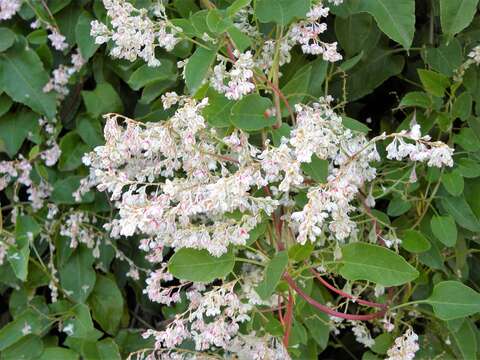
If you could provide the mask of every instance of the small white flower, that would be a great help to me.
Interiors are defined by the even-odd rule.
[[[419,349],[418,341],[418,337],[410,327],[404,335],[395,339],[394,344],[387,352],[388,358],[385,360],[414,360],[415,354]]]
[[[32,331],[32,329],[30,325],[26,322],[25,322],[23,327],[22,329],[22,333],[24,336],[30,334]]]
[[[3,20],[7,20],[11,18],[19,11],[22,4],[22,0],[0,0],[0,21]]]

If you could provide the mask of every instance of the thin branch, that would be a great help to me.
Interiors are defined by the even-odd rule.
[[[311,305],[320,311],[327,314],[331,316],[337,317],[349,320],[366,321],[375,319],[380,318],[384,316],[386,312],[385,310],[365,315],[349,314],[336,311],[325,305],[318,302],[302,291],[289,274],[285,273],[283,277],[287,282],[292,289],[301,297]]]
[[[383,304],[364,300],[358,298],[341,290],[336,288],[321,277],[321,276],[318,272],[311,268],[310,267],[310,272],[314,275],[316,279],[320,282],[326,287],[333,292],[345,298],[351,299],[352,301],[363,305],[385,309],[387,308],[387,304]]]

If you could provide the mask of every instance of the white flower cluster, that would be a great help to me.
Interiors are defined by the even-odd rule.
[[[67,218],[62,223],[60,230],[60,235],[64,236],[70,239],[70,248],[77,248],[79,244],[84,244],[90,249],[95,247],[93,253],[95,257],[99,257],[99,241],[97,234],[93,230],[83,224],[95,223],[97,221],[93,216],[91,220],[87,213],[80,211],[76,211],[69,214]]]
[[[54,91],[58,93],[58,97],[60,100],[64,98],[69,93],[68,84],[70,77],[81,69],[85,63],[85,61],[77,49],[77,52],[72,54],[71,58],[72,66],[61,65],[51,73],[54,75],[44,87],[42,91],[47,92]]]
[[[200,112],[207,104],[206,98],[199,103],[193,100],[170,93],[162,97],[166,108],[178,102],[180,106],[172,118],[165,122],[141,124],[127,118],[125,128],[117,123],[118,115],[109,115],[105,129],[106,145],[99,147],[83,160],[92,168],[89,182],[112,193],[112,199],[118,200],[119,217],[109,225],[112,236],[129,236],[138,233],[148,236],[145,249],[154,252],[165,247],[206,249],[216,257],[224,254],[230,244],[241,245],[248,239],[249,231],[255,227],[263,213],[269,216],[280,203],[288,205],[291,191],[305,188],[305,175],[301,168],[301,163],[310,163],[313,156],[328,163],[327,183],[310,185],[307,193],[308,201],[302,210],[293,213],[285,219],[297,235],[298,242],[323,240],[327,237],[341,241],[355,234],[356,226],[349,214],[356,209],[352,203],[362,185],[376,177],[376,169],[369,164],[380,159],[375,147],[375,141],[387,139],[386,134],[368,141],[362,133],[355,133],[343,126],[342,119],[330,106],[331,98],[322,99],[311,106],[296,105],[297,123],[288,139],[283,139],[280,146],[272,147],[266,143],[263,152],[250,145],[246,134],[236,131],[222,140],[223,148],[216,146],[215,134],[208,130],[206,123]],[[430,142],[428,137],[421,137],[419,128],[415,125],[411,131],[388,135],[395,140],[387,149],[390,158],[402,159],[407,153],[413,161],[425,161],[428,166],[452,165],[452,149],[440,142]],[[271,183],[278,200],[251,194]],[[224,215],[239,209],[242,213],[241,218],[235,219]],[[154,182],[160,176],[166,178],[162,183]],[[403,139],[413,140],[416,144],[406,144]]]
[[[62,51],[68,48],[69,45],[66,41],[66,37],[60,33],[56,27],[51,26],[47,26],[47,27],[50,32],[49,36],[48,34],[48,39],[49,39],[53,47],[54,48],[59,51]]]
[[[213,88],[219,92],[224,93],[227,98],[231,100],[238,100],[251,92],[255,89],[255,85],[253,82],[253,71],[254,63],[252,54],[249,50],[242,54],[235,50],[234,53],[236,60],[229,71],[226,70],[227,62],[223,57],[219,56],[220,63],[215,66],[213,70],[213,75],[210,82]]]
[[[369,330],[364,323],[357,321],[349,321],[352,325],[352,331],[354,335],[357,342],[364,345],[364,346],[368,348],[372,347],[375,343],[375,341],[372,337]]]
[[[453,161],[452,157],[454,150],[444,143],[439,141],[431,142],[430,136],[426,135],[422,137],[420,127],[418,124],[414,124],[409,131],[404,130],[397,134],[395,136],[393,140],[387,147],[387,158],[390,159],[401,160],[408,157],[411,161],[426,162],[428,166],[442,167],[443,166],[453,166]],[[412,140],[415,143],[408,143],[404,139]]]
[[[48,148],[44,150],[39,154],[40,158],[44,161],[45,165],[50,167],[56,164],[59,159],[61,155],[61,150],[59,146],[56,141],[56,129],[57,119],[55,118],[51,119],[41,118],[37,121],[42,128],[45,133],[47,138],[44,143]]]
[[[30,173],[32,169],[32,166],[29,161],[20,156],[18,160],[8,161],[0,161],[0,191],[6,188],[13,179],[16,184],[26,186],[26,191],[33,210],[38,210],[42,208],[46,198],[50,196],[52,189],[50,185],[42,180],[38,183],[32,181],[30,177]],[[14,201],[19,201],[18,197],[15,193]]]
[[[22,0],[0,0],[0,21],[2,20],[6,20],[10,19],[19,11],[22,4]]]
[[[330,98],[326,98],[312,106],[297,105],[297,128],[292,131],[290,143],[294,150],[295,158],[300,162],[310,162],[314,154],[320,159],[329,161],[329,175],[326,183],[310,187],[307,196],[309,200],[303,209],[291,215],[292,224],[298,232],[297,241],[303,244],[308,240],[314,241],[327,230],[324,226],[328,223],[328,229],[336,240],[345,240],[355,229],[355,223],[350,220],[349,213],[355,208],[350,204],[356,195],[360,186],[374,178],[377,171],[368,163],[380,159],[374,145],[368,142],[363,134],[355,134],[342,125],[342,119],[329,106]]]
[[[174,349],[188,339],[194,342],[196,351],[203,351],[215,348],[223,349],[226,353],[225,358],[252,359],[276,359],[280,360],[289,359],[288,354],[282,344],[276,339],[269,336],[259,337],[252,333],[246,335],[239,332],[240,324],[250,319],[249,313],[252,308],[243,292],[233,291],[236,283],[234,282],[214,287],[208,290],[204,285],[195,283],[185,293],[187,298],[190,302],[187,311],[179,315],[162,331],[148,330],[144,333],[144,337],[155,336],[155,351],[161,352],[170,351],[174,354]],[[161,277],[168,281],[171,277],[163,275]]]
[[[260,35],[260,34],[256,26],[253,26],[250,21],[249,17],[254,14],[254,10],[252,6],[247,6],[236,13],[232,19],[235,27],[239,29],[243,33],[250,37],[254,38]]]
[[[307,19],[296,23],[291,29],[289,35],[293,41],[301,45],[302,51],[306,54],[310,54],[317,55],[322,54],[324,61],[335,62],[342,59],[342,57],[337,51],[337,43],[326,43],[320,40],[319,36],[327,30],[327,25],[321,22],[322,17],[327,17],[329,13],[329,8],[324,6],[321,2],[311,8],[307,14]]]
[[[191,99],[170,94],[164,97],[164,106],[167,107],[178,101],[180,105],[172,118],[165,122],[141,124],[125,118],[126,128],[118,124],[119,115],[108,115],[105,130],[106,145],[97,148],[83,159],[92,168],[90,178],[100,191],[108,190],[117,202],[120,218],[113,221],[110,226],[112,236],[130,236],[137,232],[150,237],[149,248],[168,246],[176,248],[187,247],[208,250],[212,255],[221,256],[230,244],[245,244],[250,230],[257,224],[262,212],[270,214],[278,203],[268,197],[253,197],[249,190],[266,185],[258,165],[242,165],[236,168],[225,166],[230,161],[236,163],[237,159],[228,159],[217,151],[212,133],[206,130],[206,122],[200,112],[208,103],[206,99],[199,103]],[[225,217],[225,213],[240,210],[244,215],[238,220]],[[160,176],[167,179],[161,183],[153,182]],[[178,177],[178,172],[183,172],[186,177]]]
[[[181,302],[181,294],[180,292],[183,286],[188,284],[183,283],[178,286],[173,286],[167,287],[161,282],[167,282],[173,280],[173,276],[167,271],[167,264],[163,264],[160,268],[150,273],[146,281],[147,285],[143,292],[147,294],[150,300],[156,302],[169,306],[173,303]]]
[[[91,26],[91,35],[94,37],[97,44],[102,44],[111,40],[114,44],[110,54],[114,57],[134,61],[139,57],[145,60],[149,66],[155,67],[160,65],[160,61],[155,57],[155,49],[158,45],[168,51],[172,51],[179,40],[176,36],[181,30],[177,27],[173,26],[168,20],[163,6],[159,5],[155,7],[154,15],[158,18],[154,21],[148,17],[148,13],[146,9],[137,9],[126,0],[102,0],[107,11],[107,15],[113,29],[109,29],[106,25],[96,20],[92,21]]]
[[[410,327],[403,336],[396,338],[394,344],[387,352],[388,358],[385,360],[412,360],[415,358],[415,354],[420,348],[418,344],[418,337]]]
[[[179,315],[164,331],[156,331],[150,330],[146,332],[144,336],[154,336],[156,340],[155,349],[172,348],[182,344],[184,340],[189,339],[193,340],[197,351],[207,350],[211,347],[216,347],[228,349],[230,342],[237,333],[239,329],[239,324],[250,319],[248,312],[252,309],[250,305],[242,303],[236,294],[233,289],[235,283],[228,283],[205,292],[205,286],[196,283],[187,290],[186,295],[190,302],[188,309],[183,316]]]
[[[274,40],[268,40],[264,42],[261,50],[260,55],[255,61],[255,65],[267,73],[271,68],[273,64],[275,56],[275,50],[276,46]],[[286,36],[279,40],[279,54],[278,65],[281,66],[291,62],[291,56],[290,52],[295,42],[291,38],[290,36]]]
[[[262,337],[258,337],[253,331],[252,333],[245,335],[240,334],[235,337],[228,348],[229,353],[227,354],[226,359],[234,360],[262,360],[266,359],[273,360],[289,360],[290,358],[288,352],[281,342],[276,338],[270,335],[266,335]]]
[[[477,66],[480,65],[480,45],[473,48],[468,55],[468,56]]]

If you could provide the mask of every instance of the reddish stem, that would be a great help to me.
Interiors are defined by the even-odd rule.
[[[294,291],[306,301],[320,311],[325,313],[329,315],[349,320],[365,321],[370,320],[384,316],[385,310],[369,314],[364,315],[350,314],[339,312],[332,309],[325,305],[318,302],[302,291],[289,274],[285,273],[283,277]]]
[[[283,343],[286,349],[288,346],[291,329],[293,317],[293,297],[291,291],[289,291],[289,295],[288,300],[286,313],[285,318],[285,332],[284,336]]]
[[[372,302],[360,299],[339,289],[338,289],[323,279],[319,273],[313,269],[309,269],[316,278],[319,281],[326,287],[335,293],[343,297],[351,299],[355,302],[363,305],[385,309],[387,308],[387,305],[374,302]]]

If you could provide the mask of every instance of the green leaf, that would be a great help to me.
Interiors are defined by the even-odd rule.
[[[473,178],[480,177],[480,163],[470,158],[461,158],[456,161],[457,168],[461,175],[465,178]]]
[[[266,117],[265,114],[266,110],[271,108],[273,105],[270,99],[256,94],[251,94],[244,97],[233,106],[231,110],[231,123],[236,127],[242,130],[249,131],[261,130],[274,124],[276,120],[272,117]]]
[[[232,21],[228,18],[225,17],[225,12],[221,11],[216,8],[212,8],[214,9],[209,10],[206,20],[210,31],[216,34],[220,34],[224,32],[229,28],[233,26]]]
[[[440,320],[450,320],[467,317],[468,316],[480,312],[480,294],[469,287],[457,281],[444,281],[435,285],[431,296],[424,301],[432,306],[435,314]]]
[[[347,279],[352,281],[359,280],[364,280],[371,281],[386,287],[401,285],[417,278],[419,274],[417,270],[413,267],[401,256],[390,250],[380,246],[364,243],[352,243],[342,247],[342,257],[340,261],[342,265],[340,269],[340,274]]]
[[[405,95],[402,99],[399,105],[399,107],[419,107],[423,108],[428,109],[432,107],[432,101],[431,97],[427,93],[418,91],[413,91],[415,92],[410,92]]]
[[[15,33],[9,29],[4,27],[0,27],[0,52],[2,52],[8,49],[9,48],[14,44],[15,40]]]
[[[178,11],[182,17],[187,18],[199,10],[198,6],[196,5],[194,0],[174,0],[174,3],[175,7]]]
[[[280,146],[282,141],[282,138],[287,138],[287,140],[290,136],[291,131],[291,127],[287,124],[286,123],[282,123],[282,125],[278,128],[271,129],[272,139],[274,146]]]
[[[451,247],[455,245],[457,241],[457,229],[455,221],[450,215],[445,216],[441,216],[435,215],[431,219],[430,224],[432,232],[438,240],[446,246]]]
[[[468,124],[478,139],[480,139],[480,118],[476,117],[471,117],[467,119]]]
[[[80,53],[85,60],[90,59],[97,50],[100,45],[96,44],[94,38],[90,34],[91,26],[91,22],[95,19],[86,11],[82,11],[78,18],[75,28],[75,36],[78,46]]]
[[[231,38],[234,45],[240,52],[243,52],[249,48],[252,47],[252,41],[250,37],[242,32],[241,30],[234,26],[229,28],[228,29],[227,31],[230,38]]]
[[[35,45],[43,45],[47,44],[48,38],[48,34],[46,30],[44,29],[39,29],[32,32],[26,37],[29,43]]]
[[[262,281],[257,285],[256,290],[261,299],[266,300],[270,298],[273,293],[283,274],[288,263],[288,255],[286,251],[281,251],[276,254],[269,262],[264,271]]]
[[[389,348],[390,348],[394,341],[392,334],[388,333],[385,333],[381,334],[375,338],[375,343],[371,348],[372,351],[378,354],[385,355],[386,355]]]
[[[34,239],[36,235],[40,234],[41,229],[40,225],[36,222],[34,218],[27,215],[19,216],[15,225],[15,241],[16,246],[8,249],[7,256],[9,262],[17,278],[24,282],[27,278],[28,272],[28,266],[30,251],[30,239]]]
[[[458,170],[453,170],[453,171],[446,173],[442,174],[441,181],[443,185],[448,192],[449,193],[454,196],[458,196],[462,194],[464,189],[464,180],[462,176]]]
[[[407,212],[412,207],[412,203],[401,198],[396,197],[391,200],[387,208],[387,214],[390,216],[394,217],[399,216]]]
[[[310,163],[302,163],[301,166],[302,171],[316,181],[320,183],[326,183],[328,175],[328,166],[329,164],[327,160],[320,159],[315,155],[313,155]]]
[[[207,283],[219,278],[223,278],[229,274],[233,269],[235,262],[235,257],[232,250],[219,257],[212,256],[207,250],[200,250],[188,248],[180,248],[172,257],[169,262],[168,269],[172,275],[179,279]]]
[[[431,245],[427,238],[420,232],[415,230],[409,230],[411,229],[405,231],[402,240],[402,247],[406,250],[412,253],[420,253],[428,251],[431,247]]]
[[[120,113],[123,112],[123,104],[120,98],[114,88],[108,83],[101,83],[92,91],[82,91],[81,93],[87,112],[94,117],[97,117],[104,114],[114,112]]]
[[[38,126],[38,115],[26,109],[22,109],[20,112],[10,113],[0,118],[0,150],[3,146],[5,152],[12,158],[13,158],[20,148],[30,132],[33,132]]]
[[[381,33],[377,27],[373,18],[370,14],[364,13],[360,13],[358,14],[352,14],[345,18],[338,16],[335,19],[335,31],[336,37],[342,49],[344,50],[347,57],[351,57],[361,52],[367,53],[378,43]]]
[[[142,95],[138,103],[145,104],[149,104],[155,100],[158,97],[166,92],[166,90],[172,87],[176,84],[175,80],[171,79],[163,80],[156,81],[148,85],[143,88]]]
[[[130,354],[138,350],[148,348],[152,348],[154,345],[154,340],[152,337],[145,339],[141,335],[143,331],[139,329],[121,329],[115,338],[115,341],[119,346],[124,356],[123,358],[127,358]]]
[[[473,98],[472,97],[469,93],[465,92],[464,92],[457,98],[453,104],[452,109],[452,116],[455,118],[459,118],[464,121],[468,118],[470,117],[472,109]]]
[[[472,129],[468,127],[463,127],[459,133],[455,134],[453,139],[454,143],[458,144],[464,149],[471,152],[475,152],[480,150],[480,139],[476,135]]]
[[[208,106],[203,109],[202,112],[203,115],[207,121],[211,126],[219,128],[230,127],[231,125],[230,118],[231,110],[235,102],[228,99],[223,95],[210,88],[207,93],[207,96],[209,101]]]
[[[462,47],[459,41],[455,38],[448,43],[440,46],[436,48],[428,48],[426,51],[426,62],[432,69],[441,73],[447,76],[452,76],[455,70],[459,68],[463,61]]]
[[[216,49],[207,49],[200,47],[198,47],[188,61],[185,68],[185,82],[187,87],[191,94],[194,94],[202,84],[209,70],[215,59],[217,54]]]
[[[78,21],[81,11],[80,5],[77,1],[73,1],[66,7],[62,9],[59,13],[55,15],[55,19],[58,26],[61,34],[66,37],[66,41],[70,47],[74,46],[76,40],[75,35],[76,25]]]
[[[478,0],[440,0],[440,19],[443,32],[451,38],[458,33],[467,27],[472,21],[477,9]]]
[[[305,243],[304,245],[300,244],[295,244],[289,248],[288,255],[289,258],[297,262],[300,262],[305,260],[308,259],[310,255],[314,249],[314,244],[310,242]]]
[[[339,69],[345,72],[349,71],[351,69],[356,65],[357,65],[359,61],[363,58],[364,53],[363,49],[361,52],[354,56],[344,61],[340,64]]]
[[[454,218],[458,225],[466,229],[471,231],[476,232],[480,231],[480,222],[473,212],[469,205],[463,197],[446,196],[441,199],[441,203],[447,212]]]
[[[444,93],[446,89],[450,84],[449,80],[446,76],[430,70],[418,69],[418,73],[421,81],[426,91],[430,93],[435,96],[443,97]]]
[[[93,290],[89,297],[88,301],[92,310],[93,319],[98,322],[102,329],[110,335],[114,335],[118,329],[122,318],[124,305],[122,293],[120,291],[115,281],[106,276],[100,275],[97,274],[97,279]]]
[[[295,104],[302,102],[305,96],[308,92],[311,76],[312,70],[312,63],[310,63],[305,66],[299,69],[291,79],[283,86],[281,90],[285,97],[287,98],[292,109]],[[288,111],[285,105],[282,102],[281,106],[283,115],[288,115]]]
[[[9,96],[8,96],[5,94],[0,94],[0,117],[2,116],[9,111],[13,103]]]
[[[27,309],[19,315],[12,321],[3,326],[0,330],[0,351],[3,351],[7,348],[23,338],[24,336],[22,330],[25,326],[26,322],[31,328],[31,334],[35,335],[39,335],[48,330],[50,321],[46,315],[38,312],[38,309],[34,310],[32,309]]]
[[[143,65],[133,72],[128,81],[129,86],[134,90],[138,90],[143,87],[150,84],[160,80],[176,79],[176,70],[174,66],[173,62],[167,59],[161,59],[161,65],[157,67],[151,67],[146,64]]]
[[[286,25],[295,18],[301,18],[305,16],[310,7],[310,0],[256,0],[254,12],[260,22],[265,23],[273,22],[284,26]]]
[[[398,75],[402,70],[405,62],[403,56],[397,55],[390,50],[375,47],[370,53],[366,54],[360,63],[351,70],[347,77],[347,85],[346,85],[348,100],[353,101],[367,95],[389,78]],[[336,93],[343,94],[344,79],[336,79],[332,85]]]
[[[415,0],[360,0],[358,12],[369,12],[374,18],[379,28],[391,39],[401,44],[404,48],[409,49],[412,43],[415,30]]]
[[[38,359],[39,360],[77,360],[79,359],[79,355],[75,352],[69,349],[60,347],[47,347],[42,354]]]
[[[227,8],[226,12],[227,16],[231,17],[235,15],[237,12],[246,7],[250,4],[251,0],[236,0]]]
[[[102,337],[103,333],[95,328],[91,317],[89,307],[83,303],[79,303],[71,308],[70,312],[73,313],[74,317],[66,320],[64,324],[64,328],[70,324],[71,324],[72,331],[69,335],[69,339],[73,338],[85,340],[91,340],[95,341]]]
[[[76,129],[77,134],[81,137],[82,140],[92,148],[94,148],[105,143],[102,130],[102,125],[98,118],[93,118],[85,114],[80,114],[82,115],[77,116],[76,121],[77,124]]]
[[[107,338],[97,342],[96,346],[98,354],[98,359],[101,360],[121,360],[120,352],[118,346],[113,339],[109,338]]]
[[[61,284],[64,290],[69,294],[71,299],[80,303],[84,303],[94,288],[96,278],[95,273],[92,267],[93,261],[93,257],[91,251],[82,246],[80,246],[63,267],[59,271]]]
[[[90,150],[89,146],[84,143],[79,135],[75,131],[71,131],[73,132],[68,133],[61,139],[59,144],[61,152],[61,155],[59,159],[58,168],[61,171],[71,171],[77,168],[82,165],[82,158],[84,154]]]
[[[448,327],[462,356],[463,359],[473,359],[477,358],[477,328],[473,325],[471,321],[467,319],[462,323],[461,327],[457,330],[453,329],[449,325]]]
[[[343,116],[342,118],[342,122],[343,126],[350,130],[360,132],[366,134],[370,131],[370,128],[364,124],[359,121],[349,117]]]
[[[249,246],[266,233],[267,229],[267,227],[266,223],[262,222],[258,224],[249,232],[249,238],[247,241],[247,245]]]
[[[57,180],[53,185],[53,191],[50,197],[51,201],[57,204],[65,204],[72,205],[78,203],[73,197],[72,193],[78,189],[80,185],[80,180],[84,178],[83,176],[70,176]],[[94,196],[93,192],[88,192],[82,197],[82,201],[79,203],[86,203],[94,201]]]
[[[48,72],[44,69],[41,61],[36,52],[27,46],[24,41],[19,41],[13,46],[6,51],[0,54],[0,89],[6,92],[14,101],[22,103],[30,107],[31,109],[52,119],[56,113],[56,96],[53,92],[47,93],[43,93],[43,88],[49,79]]]
[[[25,335],[22,339],[11,346],[7,348],[2,351],[2,360],[7,360],[30,359],[37,359],[42,354],[44,346],[42,341],[40,337],[35,335]]]

